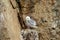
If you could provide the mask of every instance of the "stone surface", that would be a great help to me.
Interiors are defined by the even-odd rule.
[[[29,29],[24,30],[24,28],[21,32],[21,40],[39,40],[38,31]]]
[[[35,40],[33,39],[38,40],[60,40],[60,0],[0,0],[0,33],[1,31],[0,36],[0,40],[20,40],[21,37],[23,38],[21,40],[25,40],[23,39],[30,40]],[[32,18],[36,21],[38,29],[37,27],[36,29],[30,28],[28,29],[26,25],[25,24],[25,20],[26,16],[30,16]],[[39,36],[35,38],[38,38],[36,39],[34,38],[35,36]],[[32,32],[34,33],[29,33]],[[25,38],[22,37],[24,36]],[[32,39],[27,39],[30,38]],[[22,33],[23,35],[21,35]],[[35,34],[36,32],[36,35]],[[32,36],[33,34],[33,37]]]
[[[60,38],[59,39],[60,36],[59,32],[58,32],[60,28],[59,26],[60,24],[59,19],[60,21],[60,16],[59,18],[60,12],[60,6],[59,2],[60,2],[59,0],[20,0],[22,12],[23,14],[23,19],[25,22],[25,18],[26,16],[30,16],[30,17],[35,19],[37,23],[38,28],[35,30],[38,30],[41,35],[40,38],[40,40],[59,40]],[[57,35],[58,37],[58,38],[56,37]],[[58,35],[59,35],[59,36],[58,36]]]

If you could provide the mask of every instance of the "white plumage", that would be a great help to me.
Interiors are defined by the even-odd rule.
[[[26,18],[26,24],[28,27],[29,29],[29,27],[36,28],[37,28],[36,23],[36,21],[32,19],[28,16]]]

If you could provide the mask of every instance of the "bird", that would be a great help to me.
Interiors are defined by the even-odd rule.
[[[26,24],[28,28],[37,28],[37,26],[35,25],[37,25],[36,21],[29,16],[26,16],[26,20],[25,18],[26,22]]]

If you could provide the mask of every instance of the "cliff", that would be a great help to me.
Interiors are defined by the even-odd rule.
[[[60,40],[60,6],[59,2],[60,2],[59,0],[0,0],[0,40]],[[27,26],[26,21],[26,17],[28,16],[35,20],[35,21],[37,25],[35,26],[38,28],[33,28],[33,25],[31,28],[27,28],[30,26]]]

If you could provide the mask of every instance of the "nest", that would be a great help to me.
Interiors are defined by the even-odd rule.
[[[21,40],[39,40],[38,32],[36,30],[28,29],[24,29],[26,30],[22,30],[21,33]]]

